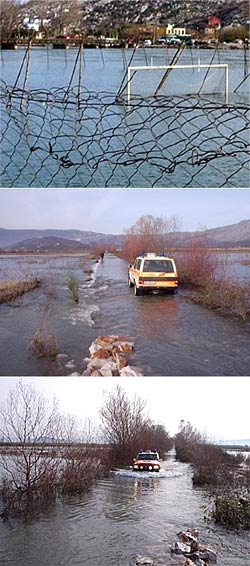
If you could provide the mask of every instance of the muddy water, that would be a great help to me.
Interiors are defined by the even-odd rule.
[[[84,369],[84,358],[88,353],[88,345],[100,334],[127,334],[135,340],[135,349],[130,362],[143,367],[144,375],[249,375],[250,364],[249,347],[249,329],[234,321],[227,320],[200,306],[186,302],[185,293],[181,290],[174,296],[150,295],[136,298],[127,285],[127,262],[106,253],[104,262],[100,264],[92,263],[93,272],[89,281],[89,275],[84,272],[91,266],[84,259],[72,257],[58,258],[40,258],[40,264],[26,265],[24,259],[21,264],[23,271],[41,276],[42,284],[40,288],[23,296],[17,302],[0,305],[1,375],[67,375]],[[56,335],[59,352],[65,356],[54,362],[36,358],[29,348],[29,343],[39,325],[48,333]],[[67,276],[72,271],[79,281],[79,304],[73,303],[66,284]],[[1,273],[6,276],[6,270],[14,272],[17,267],[18,258],[10,258],[8,266],[1,261]]]
[[[201,489],[192,489],[191,472],[189,465],[175,462],[174,455],[170,453],[163,463],[161,472],[157,475],[146,473],[139,475],[129,470],[119,470],[97,484],[88,494],[65,502],[60,502],[37,519],[26,524],[16,521],[7,522],[1,525],[0,534],[0,564],[8,566],[45,566],[49,565],[60,566],[129,566],[133,561],[133,557],[138,554],[153,557],[155,566],[175,566],[179,565],[178,558],[170,555],[170,546],[176,539],[176,533],[185,528],[199,527],[201,541],[218,550],[218,566],[248,566],[250,554],[250,542],[248,533],[232,533],[204,522],[203,517],[203,508],[208,502],[206,495]]]

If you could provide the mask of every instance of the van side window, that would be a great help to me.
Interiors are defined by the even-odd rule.
[[[137,259],[135,267],[137,270],[140,270],[141,264],[142,259],[141,261],[141,259]]]

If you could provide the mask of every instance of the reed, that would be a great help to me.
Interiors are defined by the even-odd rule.
[[[67,278],[67,285],[70,292],[72,298],[75,303],[78,303],[79,301],[79,286],[77,278],[73,275],[75,274],[70,273]]]
[[[14,279],[0,282],[0,303],[6,302],[14,300],[19,297],[26,292],[30,291],[34,289],[39,286],[40,282],[37,278],[31,278],[24,280],[16,280]]]

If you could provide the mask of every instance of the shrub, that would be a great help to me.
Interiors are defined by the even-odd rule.
[[[246,529],[250,529],[250,500],[249,496],[243,497],[236,493],[232,493],[230,494],[225,494],[216,496],[212,512],[212,518],[218,523],[228,528],[237,529],[242,528]]]
[[[45,357],[50,360],[55,360],[58,352],[58,349],[56,339],[54,335],[43,335],[40,329],[38,329],[35,334],[34,338],[30,342],[30,347],[36,356],[38,358]]]
[[[207,282],[205,287],[201,290],[193,291],[190,297],[193,302],[204,305],[209,308],[217,310],[224,314],[225,314],[239,318],[245,323],[250,317],[250,284],[240,284],[239,282],[229,281],[222,279],[220,280]]]

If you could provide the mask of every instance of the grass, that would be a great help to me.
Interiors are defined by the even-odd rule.
[[[178,271],[181,285],[192,290],[188,297],[193,302],[217,311],[222,314],[233,318],[237,318],[243,322],[250,320],[250,285],[233,279],[227,272],[223,259],[218,259],[210,250],[205,247],[194,246],[193,249],[180,255],[178,262]]]
[[[71,296],[74,302],[77,303],[79,302],[79,287],[77,278],[71,273],[68,276],[67,281],[67,285],[69,290],[71,294]]]
[[[54,335],[45,335],[40,331],[42,330],[38,329],[35,334],[34,338],[30,341],[30,347],[37,358],[44,357],[52,361],[55,360],[58,353],[58,349],[56,339]]]
[[[24,280],[16,280],[14,279],[0,282],[0,303],[14,300],[19,297],[26,292],[30,291],[34,289],[39,286],[40,282],[37,278],[31,278]]]
[[[192,291],[190,298],[193,302],[203,305],[210,309],[216,310],[221,313],[228,316],[237,318],[244,322],[250,321],[250,284],[243,284],[233,281],[228,281],[224,279],[217,281],[207,281],[205,286],[197,290]]]

